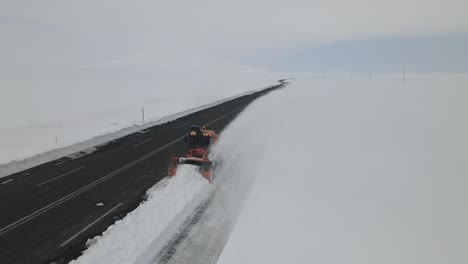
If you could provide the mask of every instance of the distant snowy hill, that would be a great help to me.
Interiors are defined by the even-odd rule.
[[[237,63],[209,58],[200,58],[189,54],[185,54],[164,50],[149,50],[132,56],[126,57],[86,66],[84,67],[107,69],[148,69],[164,71],[182,72],[193,71],[224,72],[228,71],[237,72],[250,72],[265,73],[265,70]]]

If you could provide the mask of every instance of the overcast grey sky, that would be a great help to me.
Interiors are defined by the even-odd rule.
[[[235,60],[277,70],[318,69],[317,56],[328,53],[347,52],[346,45],[362,43],[368,45],[369,41],[376,40],[374,49],[383,49],[395,41],[402,40],[400,49],[405,50],[417,41],[422,45],[429,43],[421,40],[444,42],[446,47],[463,40],[468,43],[465,36],[468,32],[468,2],[464,0],[390,0],[386,1],[366,0],[241,0],[233,1],[211,0],[185,1],[175,0],[157,1],[91,0],[69,1],[44,0],[40,1],[14,0],[2,0],[0,4],[0,31],[1,35],[0,54],[0,67],[27,66],[69,66],[103,62],[137,54],[149,50],[169,50],[189,54]],[[329,62],[325,70],[344,70],[359,66],[351,63],[351,57],[345,66],[339,62]],[[376,65],[360,66],[382,68],[388,63],[384,60]],[[437,60],[430,60],[422,65],[437,64]],[[463,58],[453,62],[458,65]],[[421,60],[416,56],[410,60]],[[364,52],[364,56],[372,56]],[[457,66],[455,70],[463,68]]]

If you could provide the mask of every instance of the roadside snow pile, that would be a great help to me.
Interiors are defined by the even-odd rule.
[[[371,80],[363,78],[337,78],[311,79],[304,75],[284,89],[262,98],[245,110],[223,133],[223,139],[232,138],[237,134],[243,146],[236,155],[253,159],[232,169],[256,175],[256,181],[218,263],[222,264],[239,263],[356,263],[363,264],[468,263],[466,247],[468,240],[468,214],[466,207],[468,200],[468,135],[467,75],[438,74],[434,75],[410,75],[402,85],[401,76],[375,77]],[[263,155],[250,155],[251,145]]]
[[[1,165],[13,161],[18,161],[53,150],[66,147],[130,127],[136,127],[131,132],[143,124],[142,108],[144,108],[145,123],[164,120],[179,114],[197,110],[214,103],[275,84],[279,78],[265,71],[237,64],[211,60],[200,60],[192,57],[166,52],[148,52],[131,57],[99,64],[72,68],[30,69],[1,69],[0,76],[1,95],[0,102],[0,167],[2,172],[8,169]],[[74,148],[64,155],[83,149]],[[11,165],[22,165],[21,161]],[[51,155],[51,161],[58,155]],[[43,159],[41,163],[49,160]],[[98,144],[103,142],[92,142]]]
[[[75,264],[94,263],[107,263],[112,264],[123,263],[127,264],[134,263],[145,254],[147,250],[152,251],[155,255],[158,251],[158,248],[153,248],[156,240],[167,239],[161,236],[166,229],[174,228],[173,225],[178,226],[175,222],[181,219],[185,219],[185,209],[191,206],[191,203],[210,189],[211,187],[207,181],[196,172],[192,166],[188,165],[179,167],[177,176],[164,179],[148,191],[148,200],[141,204],[137,209],[130,213],[123,219],[118,221],[107,229],[102,235],[92,239],[87,243],[91,246],[84,251],[83,255],[76,260],[70,262]]]

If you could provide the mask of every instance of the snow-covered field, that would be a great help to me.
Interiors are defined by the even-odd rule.
[[[19,165],[24,166],[22,160],[52,150],[68,148],[51,155],[34,157],[31,166],[79,151],[113,138],[102,137],[87,144],[75,145],[97,137],[132,127],[128,132],[133,132],[143,128],[142,107],[145,113],[145,123],[153,125],[162,120],[167,121],[180,115],[222,100],[274,84],[278,76],[258,69],[226,62],[205,59],[201,60],[192,57],[162,52],[148,52],[139,55],[96,65],[90,65],[74,68],[61,68],[1,69],[0,74],[1,86],[0,109],[0,164],[11,164],[0,166],[3,172],[0,176],[14,172]],[[122,136],[125,132],[114,136]]]
[[[243,146],[236,155],[247,156],[254,161],[231,168],[241,173],[248,173],[256,179],[245,206],[218,263],[409,263],[467,263],[468,219],[466,187],[468,183],[468,104],[466,104],[468,75],[433,74],[429,75],[408,75],[403,86],[400,76],[373,76],[372,81],[368,77],[330,77],[319,79],[301,75],[288,87],[260,99],[248,108],[225,131],[223,140],[234,140]]]

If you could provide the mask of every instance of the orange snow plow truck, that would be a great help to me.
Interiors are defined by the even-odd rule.
[[[190,132],[186,135],[184,139],[187,144],[187,149],[185,157],[172,157],[171,162],[169,166],[169,175],[172,176],[176,175],[178,164],[189,164],[198,166],[198,172],[211,183],[213,180],[213,171],[214,167],[213,156],[210,147],[213,143],[217,141],[218,135],[212,130],[206,130],[204,126],[201,128],[197,126],[193,125],[190,128]]]

